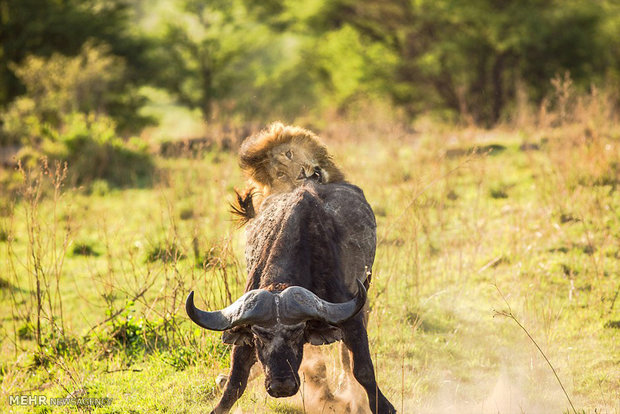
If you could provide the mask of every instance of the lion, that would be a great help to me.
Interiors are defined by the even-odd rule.
[[[345,181],[344,175],[333,161],[326,147],[317,135],[306,129],[296,126],[285,125],[280,122],[274,122],[264,130],[246,139],[240,149],[240,165],[247,177],[247,187],[243,192],[236,191],[236,200],[231,209],[240,219],[244,223],[253,218],[260,209],[261,202],[271,194],[286,192],[290,191],[299,186],[308,179],[321,183],[333,183]]]

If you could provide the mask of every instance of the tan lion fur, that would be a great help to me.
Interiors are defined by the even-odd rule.
[[[299,186],[306,180],[310,179],[322,183],[344,182],[344,175],[334,163],[326,147],[316,134],[306,129],[295,126],[288,126],[279,122],[275,122],[262,131],[246,139],[240,149],[240,165],[248,179],[248,187],[242,192],[237,192],[235,202],[232,206],[232,211],[240,217],[243,222],[252,218],[259,211],[262,200],[272,194],[290,191]]]

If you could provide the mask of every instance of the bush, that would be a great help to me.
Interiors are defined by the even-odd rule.
[[[177,245],[173,244],[161,244],[159,245],[153,246],[147,254],[146,262],[151,263],[158,261],[166,263],[175,262],[178,260],[182,260],[187,257]]]
[[[66,156],[61,158],[67,160],[75,178],[76,184],[89,183],[96,179],[104,179],[114,186],[143,185],[150,181],[153,164],[145,143],[136,138],[132,138],[126,142],[116,136],[114,122],[109,118],[102,116],[96,117],[92,115],[87,116],[77,113],[68,117],[64,133],[58,136],[58,142],[62,143]]]
[[[166,363],[173,367],[178,371],[182,371],[192,365],[196,365],[199,356],[195,349],[189,347],[181,346],[176,346],[164,351],[160,354],[160,358]]]
[[[75,256],[99,256],[99,254],[91,245],[91,244],[83,242],[80,242],[73,245],[72,254]]]
[[[68,162],[69,183],[76,185],[87,185],[101,178],[114,186],[120,187],[150,184],[154,165],[145,143],[134,137],[126,141],[116,136],[114,120],[104,115],[73,113],[62,117],[61,127],[56,128],[49,124],[34,122],[30,125],[31,136],[39,134],[34,145],[24,147],[17,156],[26,166],[33,167],[40,157],[46,156],[52,161]]]
[[[23,138],[30,138],[27,133],[33,130],[28,126],[34,120],[57,127],[61,125],[63,115],[75,112],[87,113],[96,112],[111,115],[122,131],[135,132],[152,122],[152,119],[139,116],[138,111],[145,101],[131,85],[125,67],[125,60],[110,53],[110,48],[104,44],[96,45],[92,42],[87,42],[82,48],[79,55],[73,57],[55,54],[48,58],[29,55],[20,65],[10,65],[12,70],[26,89],[26,94],[14,100],[8,108],[6,115],[2,116],[4,135],[1,139],[0,144],[19,141],[26,144]]]
[[[139,356],[147,350],[148,344],[154,344],[159,338],[158,329],[162,321],[152,322],[141,317],[135,318],[134,302],[130,301],[126,305],[122,313],[108,322],[109,336],[109,345],[117,349],[123,350],[126,355],[130,357],[135,357]]]
[[[22,339],[32,340],[36,336],[34,335],[35,329],[31,322],[25,322],[18,328],[17,333],[19,338]]]
[[[47,335],[42,341],[42,345],[37,351],[32,354],[32,367],[37,367],[41,366],[48,367],[52,365],[58,358],[69,358],[78,356],[82,354],[82,345],[83,339],[76,337],[62,334],[57,333]]]
[[[0,117],[0,146],[16,146],[21,148],[16,157],[28,167],[32,167],[44,156],[51,160],[68,164],[69,184],[88,185],[95,180],[102,179],[114,186],[132,186],[150,183],[153,164],[145,143],[136,138],[124,139],[119,137],[118,131],[137,130],[146,124],[139,119],[140,96],[126,86],[128,82],[123,59],[110,54],[108,46],[86,43],[78,56],[71,57],[55,54],[48,58],[29,56],[20,64],[10,67],[26,88],[26,94],[14,100]]]

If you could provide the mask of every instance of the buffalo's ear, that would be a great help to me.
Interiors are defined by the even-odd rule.
[[[222,342],[226,344],[237,345],[241,345],[245,344],[249,345],[252,344],[253,337],[250,330],[246,327],[236,327],[229,330],[223,332],[222,337]]]
[[[305,332],[305,338],[307,342],[313,345],[323,345],[332,343],[337,341],[342,340],[342,331],[338,328],[334,326],[328,324],[322,323],[312,322],[308,322]]]

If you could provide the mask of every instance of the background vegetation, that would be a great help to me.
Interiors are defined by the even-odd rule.
[[[370,297],[372,308],[369,332],[380,384],[400,412],[518,413],[573,412],[543,357],[515,323],[497,313],[510,309],[550,358],[579,413],[619,413],[620,243],[620,127],[618,122],[620,69],[620,6],[614,0],[332,1],[63,0],[0,0],[0,349],[0,411],[31,412],[33,407],[7,406],[9,394],[110,397],[113,404],[102,407],[35,407],[38,412],[60,411],[137,412],[194,412],[210,408],[220,398],[215,378],[228,369],[229,350],[215,333],[204,332],[188,322],[183,309],[184,296],[195,288],[205,308],[224,307],[241,293],[244,283],[243,234],[227,211],[233,188],[244,186],[234,151],[242,139],[274,119],[310,127],[323,137],[351,182],[361,185],[378,218],[379,244]],[[284,401],[267,398],[260,380],[255,380],[237,406],[241,412],[341,412],[342,406],[316,407],[305,394]],[[324,347],[331,384],[336,386],[339,373],[336,348]]]

